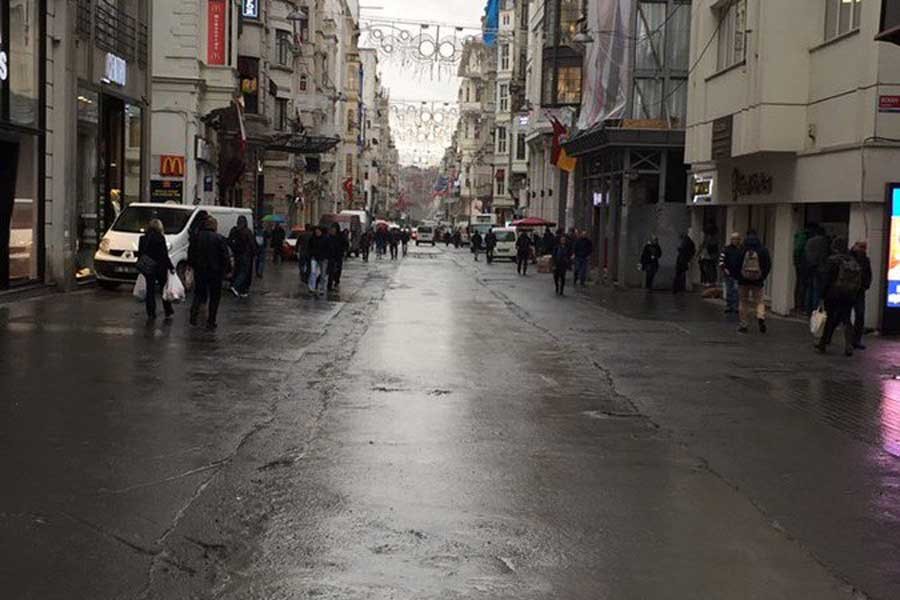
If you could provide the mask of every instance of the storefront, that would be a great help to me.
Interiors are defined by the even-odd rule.
[[[101,1],[96,4],[97,17],[94,31],[87,27],[77,32],[83,35],[77,60],[78,83],[76,97],[77,126],[76,189],[75,198],[76,230],[74,258],[75,279],[80,282],[93,280],[93,257],[101,237],[122,210],[131,203],[148,200],[149,188],[145,185],[148,170],[146,124],[149,119],[145,98],[149,97],[147,79],[146,21],[139,15],[131,14],[123,8]]]
[[[0,290],[27,283],[41,281],[44,275],[44,129],[44,81],[42,44],[45,16],[44,3],[40,0],[0,0]]]

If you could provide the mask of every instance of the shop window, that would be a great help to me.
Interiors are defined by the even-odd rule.
[[[717,44],[718,53],[717,62],[717,69],[722,70],[744,62],[746,58],[746,0],[735,0],[718,10],[719,28]]]
[[[259,59],[250,57],[238,57],[238,69],[240,76],[240,86],[242,95],[244,102],[244,111],[248,114],[258,114],[259,110]]]
[[[0,164],[0,211],[0,227],[8,228],[9,241],[0,257],[0,290],[12,283],[34,280],[39,277],[38,260],[39,256],[40,230],[38,186],[38,136],[22,135],[17,143],[0,141],[0,156],[18,158],[14,161],[8,160]],[[6,223],[6,214],[12,218]],[[6,236],[0,234],[0,240]]]
[[[83,280],[93,276],[93,258],[99,240],[97,199],[98,189],[98,168],[99,98],[97,92],[79,86],[77,98],[77,140],[75,194],[77,217],[77,225],[75,249],[75,269],[76,279]]]
[[[825,0],[826,4],[825,35],[826,41],[840,36],[860,28],[860,24],[862,0]]]
[[[279,30],[276,33],[276,61],[279,66],[288,66],[291,64],[292,48],[291,34],[287,31]]]
[[[579,105],[581,101],[582,83],[582,57],[568,48],[558,48],[550,51],[545,57],[543,65],[543,75],[541,96],[543,106],[549,106]]]
[[[544,27],[545,31],[545,45],[552,46],[570,45],[574,37],[577,33],[582,10],[582,0],[546,0],[545,7]]]
[[[279,131],[283,131],[287,130],[288,100],[283,98],[275,98],[275,107],[273,118],[273,124],[275,129]]]
[[[38,0],[17,0],[9,3],[9,49],[8,80],[10,120],[15,124],[37,128],[39,120],[39,101],[40,97],[39,68],[40,26],[38,16]]]

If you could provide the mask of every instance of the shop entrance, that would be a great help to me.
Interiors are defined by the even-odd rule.
[[[124,127],[125,105],[123,101],[115,97],[103,95],[102,99],[101,120],[101,128],[102,136],[99,157],[101,177],[99,195],[99,229],[102,233],[109,228],[123,207],[124,169]]]
[[[17,143],[0,140],[0,156],[4,156],[4,160],[0,161],[0,289],[7,289],[10,283],[11,257],[13,253],[11,234],[11,230],[15,205],[19,145]]]

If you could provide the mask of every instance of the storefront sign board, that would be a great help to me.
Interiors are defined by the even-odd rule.
[[[879,98],[879,112],[888,113],[900,113],[900,95],[881,95]]]
[[[709,175],[694,175],[692,187],[692,201],[694,204],[701,203],[708,203],[712,202],[712,198],[714,185],[714,177]]]
[[[105,78],[107,82],[116,84],[125,87],[127,79],[127,63],[123,58],[111,53],[107,53],[105,63]]]
[[[242,5],[242,16],[249,18],[254,18],[254,19],[259,17],[259,0],[243,0]]]
[[[177,180],[162,180],[154,179],[150,181],[150,201],[160,203],[182,203],[183,197],[183,181]]]
[[[715,161],[732,158],[733,126],[733,116],[729,115],[714,120],[712,127],[711,151],[711,158]]]
[[[207,63],[211,65],[224,65],[226,62],[226,10],[227,6],[225,0],[209,0],[208,5],[208,26]]]
[[[184,177],[184,156],[170,155],[160,155],[160,175],[164,177]]]

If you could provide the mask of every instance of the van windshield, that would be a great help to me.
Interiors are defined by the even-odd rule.
[[[128,206],[118,217],[112,226],[112,230],[121,232],[134,233],[143,233],[146,229],[150,220],[154,218],[159,219],[163,225],[164,233],[168,235],[177,234],[184,229],[194,209],[188,209],[172,207]]]
[[[433,232],[433,227],[422,226],[418,227],[418,233],[424,233],[429,234]]]
[[[515,233],[511,231],[495,231],[496,238],[498,242],[515,242],[516,238]]]

